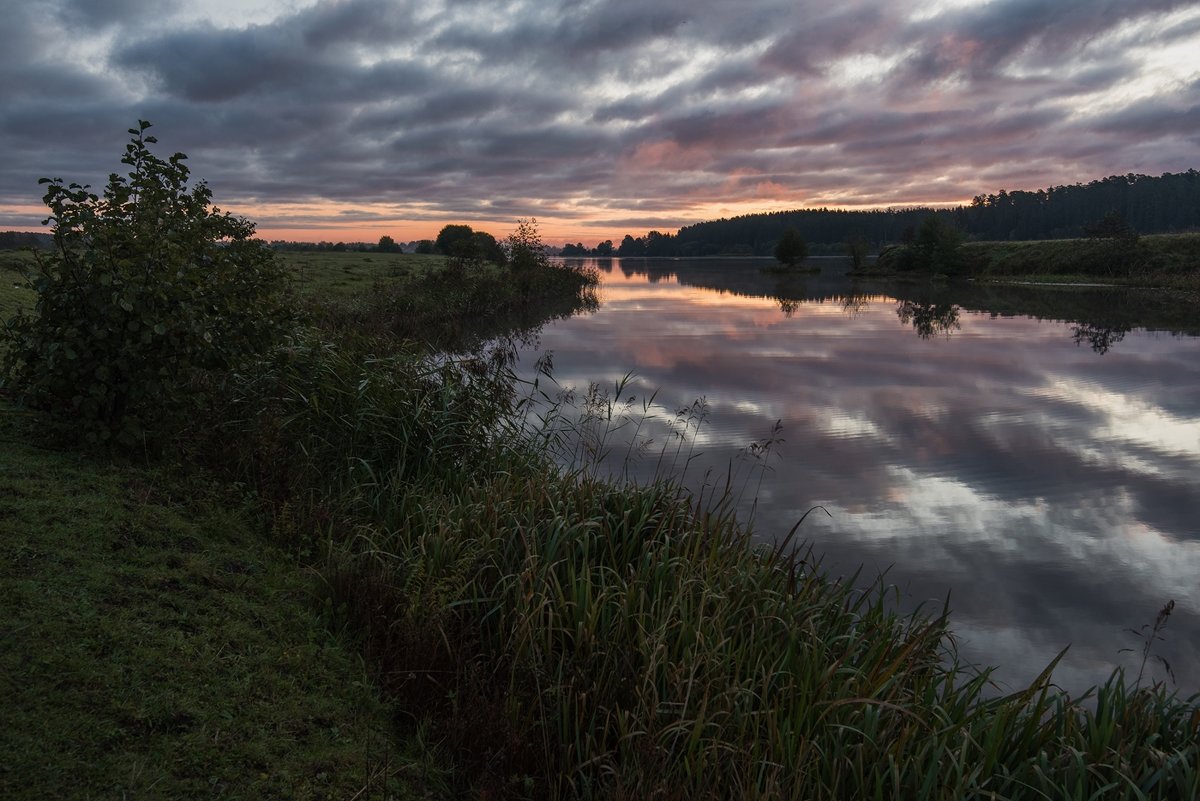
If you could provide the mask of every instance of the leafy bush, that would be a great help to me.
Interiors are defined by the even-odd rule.
[[[290,328],[293,314],[287,301],[287,273],[264,244],[254,239],[254,223],[211,206],[212,191],[202,181],[188,188],[189,171],[180,152],[163,161],[148,149],[157,139],[144,133],[151,125],[140,120],[121,161],[131,169],[126,176],[111,173],[102,198],[79,184],[64,185],[62,179],[44,179],[55,248],[47,255],[40,254],[26,278],[38,295],[32,313],[21,311],[4,325],[3,334],[9,345],[2,367],[7,385],[28,404],[69,417],[90,443],[134,444],[187,405],[189,382],[201,371],[228,369],[274,345]]]

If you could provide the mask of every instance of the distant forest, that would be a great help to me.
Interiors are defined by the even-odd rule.
[[[696,224],[679,229],[674,235],[653,231],[639,238],[627,234],[615,251],[619,256],[652,256],[769,255],[786,228],[793,226],[807,243],[835,245],[856,241],[875,247],[908,240],[927,216],[935,215],[954,225],[972,240],[1028,240],[1085,237],[1085,230],[1112,213],[1119,216],[1138,233],[1147,234],[1200,230],[1200,173],[1193,169],[1179,174],[1166,173],[1158,177],[1132,174],[1035,191],[1004,191],[975,197],[970,205],[948,209],[914,208],[861,211],[818,209],[754,214]],[[589,250],[580,244],[565,247],[562,255],[610,255],[611,242]]]
[[[53,238],[50,234],[12,231],[2,231],[0,235],[0,250],[12,250],[28,248],[49,249],[53,244]]]

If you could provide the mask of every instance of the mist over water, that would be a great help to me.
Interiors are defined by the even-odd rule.
[[[893,286],[849,282],[836,261],[812,278],[763,272],[763,261],[603,260],[599,310],[550,324],[543,330],[536,352],[552,351],[555,381],[582,394],[594,383],[609,390],[631,372],[623,396],[637,413],[654,398],[639,434],[644,454],[630,469],[634,475],[653,474],[661,455],[694,486],[731,472],[759,538],[781,538],[815,504],[829,510],[808,515],[800,531],[830,573],[846,576],[861,567],[863,583],[884,571],[904,607],[949,602],[960,653],[966,660],[995,667],[1003,690],[1030,681],[1063,647],[1071,646],[1055,673],[1057,683],[1075,692],[1102,681],[1119,665],[1137,675],[1141,642],[1125,630],[1148,624],[1169,598],[1178,604],[1154,653],[1168,660],[1184,694],[1200,690],[1200,343],[1200,315],[1187,303],[1104,289]],[[703,419],[681,446],[666,424],[703,398]],[[613,437],[614,464],[624,461],[630,425]],[[766,456],[749,454],[748,445],[771,439]],[[1158,663],[1146,668],[1153,678],[1167,678]]]

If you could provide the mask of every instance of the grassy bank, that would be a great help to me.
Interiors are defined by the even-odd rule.
[[[1193,290],[1200,288],[1200,234],[1146,235],[1130,241],[1103,239],[1074,239],[1029,241],[967,242],[958,249],[956,275],[988,280],[1086,283],[1093,282]],[[877,260],[863,275],[904,275],[900,268],[905,264],[902,246],[884,249]]]
[[[316,604],[322,585],[263,531],[260,518],[237,490],[205,478],[110,464],[42,447],[36,419],[0,403],[0,571],[4,587],[0,658],[4,726],[0,728],[0,796],[7,799],[166,798],[283,798],[419,797],[408,787],[436,785],[422,761],[397,738],[387,705],[379,700],[354,652],[332,634]]]
[[[1142,236],[1135,243],[1127,244],[1095,239],[1051,240],[1027,242],[981,242],[965,244],[962,249],[964,261],[970,273],[978,277],[999,279],[1015,277],[1049,280],[1091,281],[1102,280],[1133,285],[1167,286],[1194,289],[1200,287],[1200,233]]]

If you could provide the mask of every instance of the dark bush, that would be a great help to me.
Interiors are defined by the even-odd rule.
[[[255,224],[212,207],[210,190],[204,182],[188,187],[189,171],[180,152],[163,161],[148,149],[157,139],[144,133],[151,124],[140,121],[121,161],[131,169],[126,175],[111,174],[102,197],[77,184],[64,185],[62,179],[44,179],[54,250],[39,257],[27,277],[38,296],[32,312],[22,311],[4,325],[3,336],[8,346],[1,370],[7,387],[25,403],[59,414],[92,445],[113,442],[126,446],[145,441],[162,423],[183,412],[195,398],[188,388],[199,372],[229,369],[268,349],[289,332],[293,314],[287,296],[287,274],[264,243],[253,239]]]

